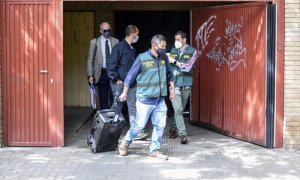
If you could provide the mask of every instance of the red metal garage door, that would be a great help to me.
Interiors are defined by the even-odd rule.
[[[58,4],[53,0],[46,1],[44,0],[37,1],[33,0],[29,1],[4,1],[1,2],[1,11],[3,20],[2,24],[4,28],[3,37],[4,41],[3,58],[3,84],[4,118],[4,140],[6,145],[11,146],[63,146],[62,85],[62,66],[61,49],[62,51],[61,40],[60,23],[56,21],[56,7]]]
[[[192,29],[193,45],[198,49],[200,56],[195,68],[196,68],[194,79],[192,115],[191,120],[194,123],[204,125],[226,134],[245,140],[262,145],[266,145],[266,49],[266,4],[262,3],[248,4],[197,9],[192,11]]]

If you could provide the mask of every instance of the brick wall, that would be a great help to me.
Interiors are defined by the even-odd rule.
[[[284,147],[289,148],[293,148],[300,149],[300,0],[285,0],[285,52],[284,75],[284,135],[283,139]]]

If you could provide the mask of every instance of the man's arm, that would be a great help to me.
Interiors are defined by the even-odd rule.
[[[112,48],[112,51],[110,56],[109,59],[107,66],[108,70],[108,75],[110,79],[116,82],[116,81],[120,80],[120,76],[118,71],[118,67],[119,61],[121,57],[121,53],[122,49],[121,49],[117,46],[116,46]]]
[[[174,81],[170,81],[170,93],[169,98],[172,102],[175,98],[175,86]]]
[[[142,66],[141,61],[139,57],[137,57],[131,68],[128,73],[124,82],[124,86],[126,86],[130,87],[135,82],[138,75],[141,71]]]
[[[169,57],[166,56],[167,61],[166,59],[165,63],[166,61],[167,78],[169,82],[172,81],[174,82],[174,77],[173,73],[171,69]]]
[[[141,71],[141,67],[142,67],[140,58],[138,57],[137,57],[129,72],[128,73],[124,82],[124,88],[122,93],[119,98],[119,99],[121,102],[126,101],[128,90],[131,85],[135,82],[138,75]]]
[[[175,92],[174,77],[173,72],[172,72],[170,64],[168,58],[166,61],[166,65],[167,75],[168,77],[167,78],[170,83],[170,93],[169,98],[172,102],[175,98]]]
[[[182,72],[190,72],[192,69],[195,63],[198,58],[198,53],[196,49],[193,55],[188,61],[189,62],[183,63],[177,61],[175,65],[180,68]],[[170,57],[167,58],[169,58],[169,62],[171,63],[175,63],[176,60],[174,58]]]
[[[197,50],[195,50],[193,56],[188,60],[189,61],[185,63],[181,63],[181,71],[184,72],[190,72],[192,69],[194,65],[198,58],[198,54]]]
[[[87,75],[89,79],[88,79],[90,84],[94,83],[93,82],[93,78],[94,74],[93,75],[94,69],[93,71],[94,67],[95,58],[96,48],[96,40],[94,39],[90,41],[89,52],[87,60]]]

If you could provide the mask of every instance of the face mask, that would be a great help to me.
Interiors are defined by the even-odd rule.
[[[137,43],[139,38],[138,34],[137,36],[135,36],[134,40],[133,38],[133,43]]]
[[[157,52],[160,56],[165,54],[166,53],[166,49],[158,48]]]
[[[107,40],[110,36],[110,32],[108,31],[104,32],[102,34]]]
[[[182,43],[179,41],[175,41],[175,47],[176,49],[180,49],[182,47]]]

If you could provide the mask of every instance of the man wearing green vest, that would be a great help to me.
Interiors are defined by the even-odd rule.
[[[149,155],[150,157],[167,160],[168,156],[164,155],[159,151],[166,122],[167,107],[165,103],[165,96],[167,96],[168,80],[170,83],[170,100],[173,101],[175,93],[174,78],[169,62],[168,58],[165,54],[166,42],[166,38],[161,35],[155,35],[151,41],[151,49],[139,55],[128,73],[124,82],[124,88],[123,93],[119,96],[120,101],[126,101],[128,90],[132,83],[136,80],[137,86],[137,97],[136,106],[137,110],[136,115],[136,123],[132,124],[125,137],[119,147],[119,152],[122,156],[126,156],[128,153],[129,146],[134,138],[143,130],[150,116],[151,118],[153,129]]]
[[[193,67],[198,57],[197,50],[187,44],[187,34],[179,30],[175,35],[175,47],[171,51],[169,59],[174,76],[175,80],[175,100],[171,102],[174,109],[174,118],[169,133],[169,138],[176,138],[178,134],[181,138],[181,144],[187,144],[188,142],[187,133],[185,125],[183,116],[183,112],[186,106],[189,97],[190,97],[192,85],[194,68]]]

